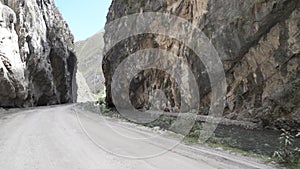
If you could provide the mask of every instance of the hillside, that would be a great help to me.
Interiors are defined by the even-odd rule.
[[[82,74],[86,81],[90,89],[95,95],[104,89],[104,79],[102,71],[102,64],[103,52],[104,42],[103,37],[104,33],[103,32],[99,32],[84,41],[75,42],[75,50],[77,55],[78,61],[78,69]]]

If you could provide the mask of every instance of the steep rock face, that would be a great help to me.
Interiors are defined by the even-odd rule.
[[[113,0],[110,10],[107,17],[108,22],[129,14],[145,12],[164,12],[179,16],[189,21],[201,29],[211,41],[217,50],[223,62],[228,86],[224,116],[231,119],[253,121],[264,126],[300,128],[300,92],[300,73],[299,69],[300,59],[300,4],[298,0],[272,0],[252,1],[234,0],[230,1],[222,0],[187,0],[177,1],[173,0],[161,1],[135,1]],[[110,106],[114,106],[111,95],[111,86],[113,73],[118,66],[127,56],[140,50],[155,47],[176,53],[181,58],[185,59],[196,77],[200,91],[201,101],[200,114],[207,114],[210,105],[211,89],[208,76],[202,63],[192,51],[176,40],[160,35],[144,34],[129,38],[119,43],[113,49],[105,49],[105,54],[103,62],[103,69],[106,81],[107,95],[107,101]],[[163,89],[168,101],[165,106],[168,110],[177,111],[180,106],[180,99],[178,90],[172,79],[164,72],[156,70],[145,70],[139,74],[138,80],[131,81],[130,96],[131,101],[136,108],[150,108],[149,95],[152,89]],[[129,31],[133,25],[122,25],[114,31],[106,26],[105,42],[109,43],[114,38],[114,32],[119,31]],[[148,24],[155,25],[155,20]]]
[[[76,83],[75,78],[77,61],[73,51],[73,37],[69,30],[67,25],[54,4],[53,0],[0,0],[0,27],[1,31],[0,60],[0,82],[1,86],[0,97],[0,107],[16,107],[57,104],[64,103],[68,103],[76,101]]]

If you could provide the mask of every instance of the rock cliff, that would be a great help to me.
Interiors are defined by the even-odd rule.
[[[74,53],[73,37],[67,25],[52,0],[0,0],[0,107],[17,107],[38,106],[76,102],[76,82],[75,80],[77,60]]]
[[[264,126],[300,129],[300,20],[300,0],[255,0],[251,1],[237,0],[159,0],[155,1],[145,0],[141,1],[135,0],[113,0],[107,18],[108,23],[114,20],[130,14],[148,12],[161,12],[176,15],[189,21],[203,31],[215,47],[222,59],[228,86],[226,98],[226,107],[223,116],[230,119],[251,121]],[[141,34],[122,41],[111,49],[106,48],[103,63],[103,70],[106,81],[107,95],[106,99],[109,106],[114,106],[111,93],[112,76],[117,67],[127,56],[140,50],[155,47],[175,53],[180,57],[185,59],[197,80],[200,91],[201,100],[200,113],[207,114],[210,106],[211,89],[208,76],[202,63],[191,50],[176,40],[162,35]],[[132,80],[130,88],[130,100],[136,108],[150,109],[151,105],[149,101],[149,88],[154,89],[158,88],[163,89],[168,101],[165,106],[167,110],[176,111],[180,106],[180,94],[170,78],[165,72],[151,69],[141,72],[137,80]],[[119,27],[112,30],[107,26],[105,32],[105,43],[109,43],[114,37],[115,31],[130,31],[134,25],[120,23]],[[149,25],[156,25],[155,19],[149,23]]]

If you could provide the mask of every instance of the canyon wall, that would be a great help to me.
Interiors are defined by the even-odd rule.
[[[74,46],[73,37],[67,25],[55,5],[53,0],[0,0],[0,92],[0,107],[16,107],[39,106],[68,103],[76,102],[76,77],[77,60],[74,51]]]
[[[117,38],[113,35],[119,31],[130,32],[134,25],[120,23],[119,27],[110,28],[108,24],[117,19],[130,14],[149,12],[160,12],[175,15],[185,19],[202,30],[216,48],[223,63],[228,86],[224,114],[225,118],[255,122],[263,127],[286,128],[300,129],[300,11],[300,2],[296,0],[255,0],[251,1],[237,0],[159,0],[155,1],[145,0],[141,1],[135,0],[113,0],[107,18],[107,25],[105,29],[105,45]],[[199,114],[208,114],[211,100],[211,89],[208,75],[203,64],[193,51],[177,40],[163,35],[147,34],[142,34],[125,39],[110,49],[107,46],[104,50],[103,70],[106,81],[107,96],[106,101],[109,106],[114,106],[111,90],[112,78],[116,69],[123,60],[137,51],[149,48],[157,48],[175,53],[188,64],[197,80],[201,100]],[[164,106],[166,111],[176,112],[181,106],[178,88],[173,79],[165,72],[154,69],[141,71],[130,85],[130,100],[136,109],[151,109],[149,95],[152,89],[162,89],[168,100]],[[156,25],[154,18],[148,25]]]

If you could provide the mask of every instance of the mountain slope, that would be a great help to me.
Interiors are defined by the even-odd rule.
[[[75,42],[75,48],[78,60],[78,69],[86,80],[87,83],[92,92],[96,94],[103,90],[104,85],[103,84],[104,79],[102,71],[102,64],[103,52],[104,42],[103,37],[104,33],[103,32],[99,32],[84,41]]]
[[[95,95],[93,95],[84,77],[80,71],[77,71],[76,77],[77,85],[78,83],[77,98],[77,102],[82,102],[82,103],[84,102],[95,101],[96,99]]]

